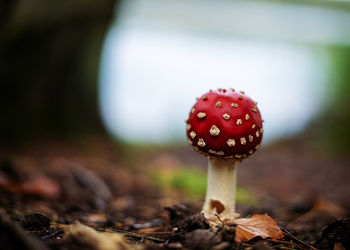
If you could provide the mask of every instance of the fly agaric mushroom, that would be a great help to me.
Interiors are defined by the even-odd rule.
[[[189,117],[186,121],[186,130],[188,141],[194,148],[198,152],[209,158],[207,191],[205,201],[202,212],[207,219],[214,224],[220,221],[233,221],[238,215],[235,211],[236,173],[236,166],[244,159],[255,152],[260,146],[263,132],[262,123],[262,119],[256,103],[242,91],[237,92],[233,89],[219,89],[205,94],[201,98],[197,98],[197,101],[191,110]]]

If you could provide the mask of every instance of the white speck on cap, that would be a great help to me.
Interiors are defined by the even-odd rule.
[[[199,119],[203,119],[206,115],[207,114],[203,112],[199,112],[197,115],[197,116]]]
[[[206,143],[205,142],[202,138],[199,138],[197,145],[200,147],[205,147]]]
[[[212,125],[210,129],[210,131],[209,131],[212,136],[218,136],[220,134],[220,130],[216,125]]]
[[[223,117],[225,120],[229,120],[230,119],[230,115],[226,113],[223,115]]]
[[[254,137],[251,135],[249,135],[249,141],[252,142]]]
[[[193,131],[191,131],[190,134],[189,134],[192,139],[194,139],[196,137],[196,133]]]
[[[235,140],[233,139],[228,139],[227,142],[226,142],[229,147],[234,147],[235,145]]]

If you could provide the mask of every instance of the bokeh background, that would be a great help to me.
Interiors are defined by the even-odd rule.
[[[285,221],[293,222],[296,229],[310,220],[315,221],[314,212],[326,214],[325,222],[348,214],[350,209],[350,97],[350,4],[346,1],[301,1],[159,0],[44,1],[0,0],[0,140],[1,150],[0,187],[3,193],[0,202],[1,208],[37,209],[58,217],[70,210],[67,220],[77,218],[91,222],[91,215],[107,211],[114,223],[156,217],[164,206],[187,203],[199,210],[205,194],[207,159],[193,151],[186,143],[184,122],[196,98],[210,89],[231,87],[244,91],[256,101],[264,119],[264,140],[262,148],[238,167],[238,202],[241,213],[248,214],[254,211],[266,211]],[[306,219],[300,215],[311,211]],[[21,202],[27,195],[30,202]]]

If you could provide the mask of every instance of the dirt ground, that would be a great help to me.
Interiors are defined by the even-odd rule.
[[[214,230],[210,230],[206,220],[199,214],[204,197],[193,199],[186,198],[183,193],[158,186],[147,173],[148,168],[156,163],[164,169],[171,169],[178,166],[195,166],[205,173],[207,164],[207,159],[193,151],[189,146],[122,149],[104,139],[94,139],[78,145],[69,145],[62,143],[42,144],[13,150],[5,149],[1,150],[0,175],[0,249],[199,249],[350,249],[350,223],[348,219],[350,212],[350,174],[348,157],[335,157],[320,153],[302,141],[286,141],[263,147],[238,167],[238,185],[254,194],[258,201],[257,205],[238,204],[238,211],[244,219],[256,214],[267,214],[276,221],[284,234],[284,238],[278,239],[256,237],[249,241],[237,243],[235,239],[236,225],[223,224]]]

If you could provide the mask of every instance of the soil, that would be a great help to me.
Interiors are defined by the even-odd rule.
[[[148,167],[156,162],[165,168],[192,165],[206,172],[207,159],[193,151],[189,146],[122,149],[105,140],[87,141],[83,146],[60,143],[40,144],[15,150],[4,149],[1,151],[0,172],[0,249],[199,249],[350,249],[350,198],[350,184],[349,157],[336,157],[322,154],[303,141],[286,141],[261,148],[258,152],[240,164],[238,171],[239,185],[258,197],[259,203],[254,206],[239,204],[237,209],[243,218],[256,214],[267,214],[275,220],[286,236],[282,239],[261,238],[257,237],[247,242],[238,243],[234,241],[236,225],[228,223],[223,223],[213,230],[200,212],[204,197],[197,199],[188,199],[180,192],[164,190],[151,179],[147,173]],[[124,235],[121,241],[116,235]]]

